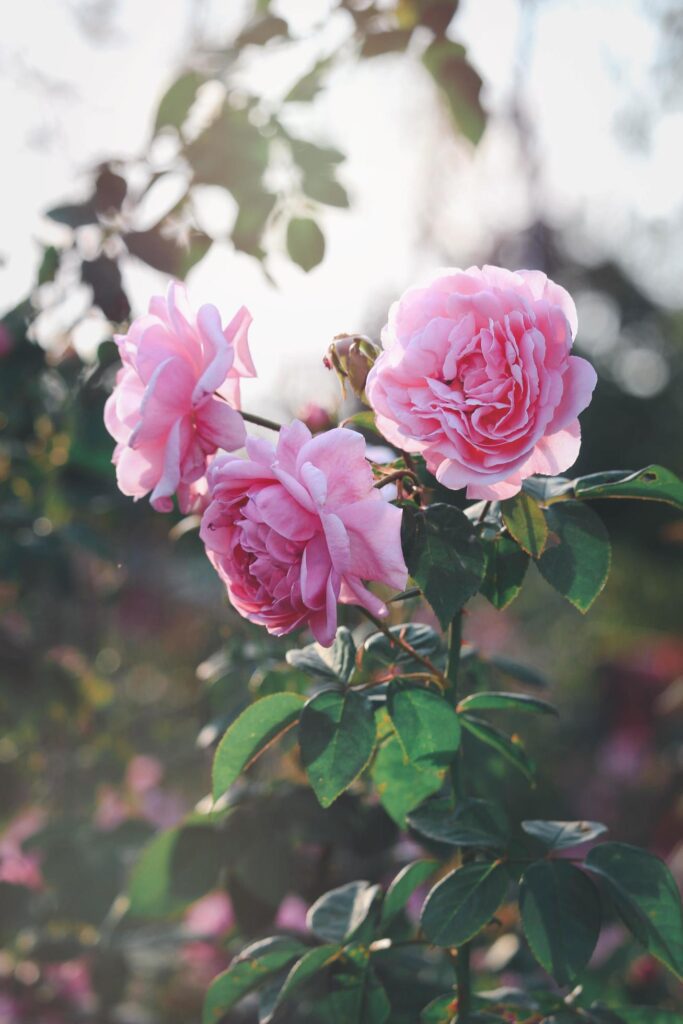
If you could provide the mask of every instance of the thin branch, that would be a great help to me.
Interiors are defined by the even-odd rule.
[[[359,605],[359,607],[363,614],[375,625],[378,630],[384,634],[392,645],[400,647],[414,659],[425,666],[433,677],[445,688],[449,685],[446,677],[433,663],[429,658],[420,654],[402,636],[391,633],[390,629],[384,623],[365,608]]]
[[[399,469],[377,480],[373,486],[376,488],[380,488],[390,483],[401,480],[406,477],[410,478],[415,485],[419,487],[419,480],[417,476],[413,471],[406,469]]]
[[[270,429],[277,432],[281,431],[282,425],[274,421],[256,414],[246,412],[243,410],[239,410],[242,417],[245,421]]]

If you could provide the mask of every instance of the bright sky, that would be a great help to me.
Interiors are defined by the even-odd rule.
[[[683,111],[671,100],[662,112],[658,98],[662,39],[648,14],[672,5],[635,0],[562,0],[524,5],[533,12],[533,37],[524,42],[531,21],[521,19],[519,0],[462,0],[454,28],[486,82],[485,100],[493,116],[477,153],[452,141],[430,80],[417,63],[411,71],[401,59],[382,58],[337,76],[308,116],[318,138],[337,145],[349,155],[341,175],[353,198],[352,212],[329,210],[323,217],[328,246],[325,262],[308,276],[277,256],[270,267],[279,287],[269,285],[256,262],[219,243],[189,277],[192,300],[214,302],[227,316],[242,302],[255,314],[251,342],[261,379],[244,393],[252,408],[262,406],[268,393],[286,395],[287,404],[334,395],[334,384],[320,367],[320,357],[331,336],[343,330],[376,329],[389,302],[435,263],[467,264],[481,259],[495,238],[526,226],[536,205],[557,223],[571,225],[569,237],[584,255],[629,254],[629,265],[659,301],[683,306],[683,252],[679,238],[683,209],[680,168]],[[94,161],[113,155],[132,156],[144,150],[157,100],[182,62],[194,30],[210,33],[229,31],[228,18],[239,19],[240,4],[212,0],[25,1],[13,7],[0,40],[0,102],[3,112],[3,185],[0,195],[0,311],[21,298],[33,280],[39,249],[35,239],[48,237],[41,210],[77,195],[83,174]],[[530,197],[520,167],[518,144],[506,117],[516,81],[537,136],[541,183]],[[136,313],[141,311],[164,278],[131,262],[125,273]],[[326,4],[323,0],[282,0],[280,8],[295,13],[299,28]],[[88,22],[88,10],[105,12],[108,31],[99,39]],[[94,337],[84,332],[79,340],[85,349]]]

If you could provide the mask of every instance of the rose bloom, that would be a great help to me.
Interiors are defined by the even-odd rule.
[[[365,443],[360,433],[339,427],[314,437],[303,423],[297,421],[281,429],[276,447],[261,439],[247,439],[248,460],[218,455],[211,464],[208,476],[211,501],[202,518],[201,533],[209,557],[227,587],[230,600],[239,613],[279,636],[307,623],[320,644],[329,645],[335,637],[337,617],[336,602],[360,604],[378,616],[388,613],[384,603],[363,586],[362,580],[375,580],[402,590],[408,578],[400,543],[401,513],[373,487],[373,475],[365,456]]]
[[[151,299],[148,314],[134,320],[127,334],[116,337],[123,365],[117,375],[116,385],[105,407],[105,425],[117,442],[113,458],[117,471],[117,482],[122,492],[137,499],[151,492],[151,502],[156,511],[171,511],[173,494],[177,493],[181,510],[187,513],[199,499],[197,483],[204,476],[208,458],[220,448],[231,452],[243,446],[246,432],[240,413],[240,377],[255,377],[247,336],[252,317],[243,306],[224,330],[219,312],[213,305],[203,305],[196,315],[191,311],[184,286],[175,281],[170,284],[166,299],[158,296]]]
[[[365,392],[376,414],[378,427],[389,442],[404,450],[423,455],[429,469],[444,486],[454,489],[466,487],[468,498],[505,499],[519,492],[523,480],[534,473],[556,475],[574,464],[580,448],[579,413],[589,405],[597,377],[588,361],[570,354],[577,327],[576,309],[569,293],[538,271],[516,271],[487,266],[445,271],[425,287],[408,290],[392,307],[382,335],[383,351],[369,374]]]

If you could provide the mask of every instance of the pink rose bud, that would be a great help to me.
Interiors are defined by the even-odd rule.
[[[445,271],[424,288],[409,289],[391,309],[382,335],[383,351],[370,372],[365,389],[376,415],[378,427],[389,442],[408,452],[423,454],[428,467],[444,486],[454,489],[467,487],[467,498],[503,499],[518,493],[525,478],[534,474],[559,474],[574,463],[581,447],[578,415],[589,405],[597,377],[588,361],[570,354],[577,327],[576,308],[568,293],[540,272],[487,267]]]
[[[401,512],[375,490],[372,471],[365,457],[365,441],[359,433],[339,427],[313,438],[305,424],[295,420],[290,426],[281,429],[276,447],[261,439],[247,439],[248,460],[219,455],[210,466],[208,477],[211,502],[202,519],[201,534],[209,558],[227,587],[230,600],[240,614],[279,636],[307,624],[320,644],[331,645],[337,630],[337,602],[361,604],[376,615],[386,615],[386,606],[362,584],[361,580],[375,580],[403,590],[407,577],[400,541]]]
[[[379,353],[378,347],[367,337],[363,335],[353,335],[341,334],[336,336],[328,349],[323,361],[325,366],[329,369],[334,369],[339,378],[344,396],[346,392],[346,381],[357,396],[363,398],[366,380],[369,372]]]
[[[243,306],[224,330],[218,310],[212,305],[202,305],[195,317],[189,306],[185,289],[179,282],[171,282],[166,299],[157,296],[150,301],[149,313],[134,320],[127,334],[116,337],[123,364],[118,373],[116,385],[105,407],[105,425],[117,442],[113,458],[120,490],[137,500],[151,491],[151,504],[159,511],[171,511],[173,494],[177,493],[182,512],[191,511],[196,495],[192,487],[206,472],[207,458],[221,448],[232,452],[244,444],[245,428],[240,412],[239,378],[256,376],[247,344],[251,314]]]
[[[329,429],[332,425],[332,419],[329,411],[314,402],[308,402],[300,411],[298,418],[302,420],[309,429],[314,433]]]

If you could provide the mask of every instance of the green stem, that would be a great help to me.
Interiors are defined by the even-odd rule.
[[[281,430],[281,424],[253,413],[248,413],[243,410],[239,410],[242,417],[245,421],[276,431]]]
[[[470,944],[466,943],[458,949],[453,958],[455,967],[458,998],[457,1024],[468,1024],[471,1007]],[[458,681],[462,640],[462,611],[451,620],[448,636],[448,650],[446,674],[449,684],[449,695],[454,707],[458,702]],[[463,765],[459,751],[451,766],[451,776],[456,802],[462,798],[464,792]]]

